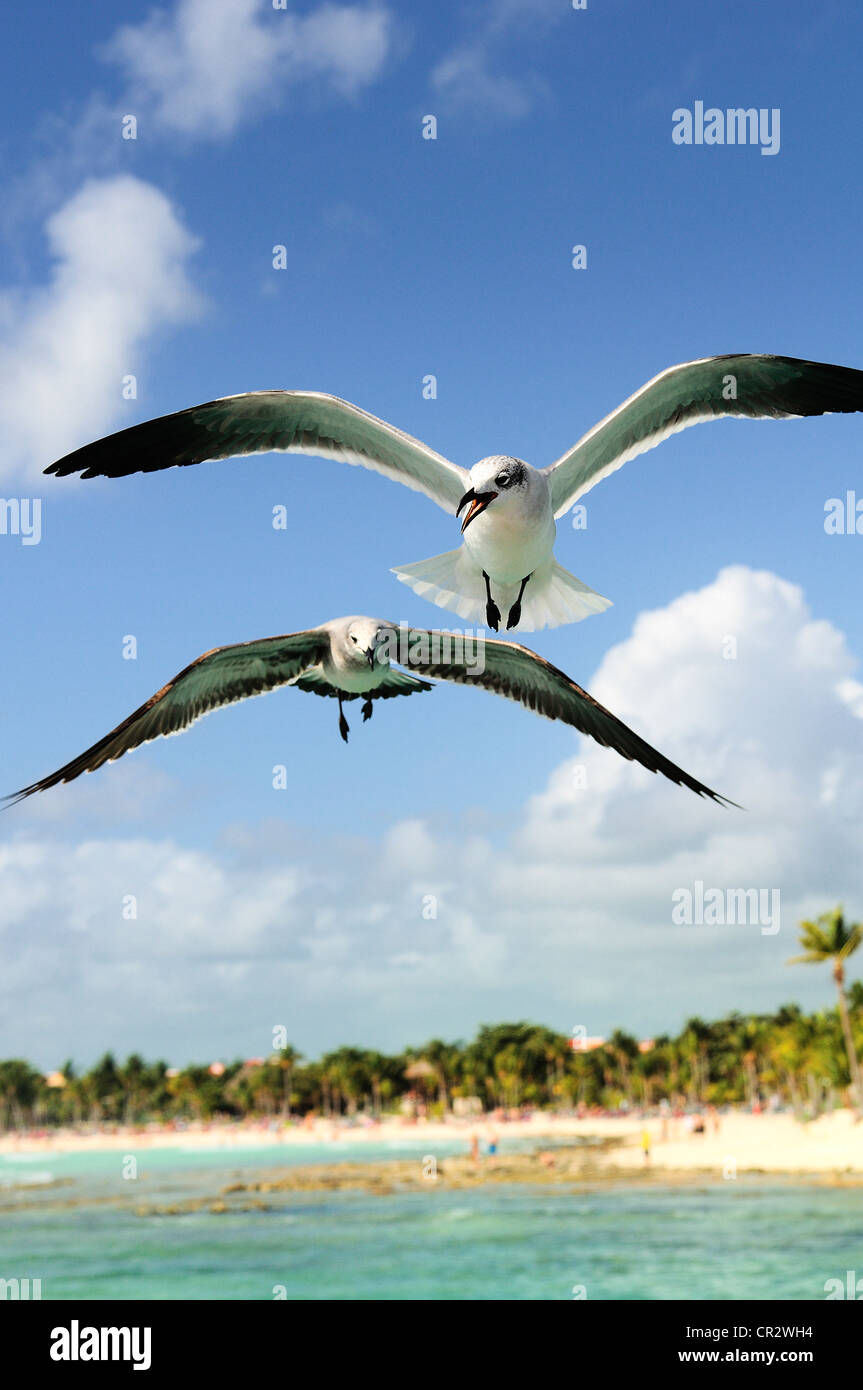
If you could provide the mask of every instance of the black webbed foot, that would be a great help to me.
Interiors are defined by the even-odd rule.
[[[343,711],[341,697],[339,697],[339,730],[342,740],[346,743],[348,743],[349,726]]]
[[[363,722],[367,721],[372,717],[373,709],[373,702],[371,698],[367,698],[363,704],[362,708]]]
[[[527,583],[531,576],[529,575],[522,579],[518,595],[516,600],[510,609],[507,622],[507,631],[517,626],[521,619],[521,601]]]
[[[486,621],[488,626],[494,631],[498,631],[501,617],[500,611],[492,598],[490,588],[490,580],[487,573],[483,571],[483,577],[485,584],[487,601],[486,612]]]

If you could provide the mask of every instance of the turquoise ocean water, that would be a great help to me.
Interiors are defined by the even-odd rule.
[[[41,1278],[44,1299],[272,1299],[283,1291],[289,1299],[570,1299],[583,1287],[588,1299],[823,1299],[825,1281],[863,1268],[863,1189],[819,1187],[755,1177],[700,1182],[680,1188],[605,1183],[571,1192],[554,1187],[496,1186],[470,1192],[434,1190],[379,1197],[359,1192],[263,1194],[269,1210],[214,1213],[206,1209],[178,1216],[136,1214],[136,1207],[197,1197],[218,1198],[220,1188],[238,1180],[267,1176],[291,1163],[362,1161],[383,1156],[423,1158],[423,1147],[407,1144],[386,1149],[341,1143],[319,1148],[148,1152],[133,1182],[121,1177],[121,1154],[0,1157],[0,1277]]]

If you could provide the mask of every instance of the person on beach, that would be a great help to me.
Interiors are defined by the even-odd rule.
[[[651,1138],[650,1131],[645,1127],[642,1132],[641,1141],[641,1145],[645,1164],[649,1164],[650,1160],[651,1146]]]
[[[470,1157],[473,1163],[478,1166],[481,1162],[481,1157],[479,1147],[479,1141],[477,1133],[472,1133],[470,1143]]]

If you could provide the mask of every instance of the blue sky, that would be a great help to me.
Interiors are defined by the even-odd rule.
[[[147,6],[126,7],[123,39],[113,4],[5,17],[3,351],[1,496],[43,498],[43,539],[37,547],[0,535],[2,787],[10,792],[79,753],[204,649],[360,611],[435,627],[443,618],[388,572],[456,544],[454,523],[425,500],[356,468],[276,455],[106,483],[40,479],[40,468],[91,437],[222,394],[276,386],[332,391],[397,424],[464,465],[497,451],[545,464],[663,366],[716,352],[771,351],[861,366],[859,15],[841,5],[725,3],[719,16],[681,2],[656,7],[591,0],[583,13],[546,0],[407,6],[222,3],[173,2],[153,21]],[[629,888],[618,898],[587,853],[582,803],[550,794],[581,747],[571,732],[478,693],[451,688],[385,707],[343,747],[330,705],[289,691],[241,706],[4,816],[0,837],[9,893],[0,915],[9,990],[0,1053],[86,1060],[103,1046],[187,1056],[262,1050],[271,1019],[309,1052],[350,1040],[391,1047],[432,1034],[468,1035],[483,1018],[530,1015],[562,1027],[672,1029],[689,1013],[829,999],[827,979],[786,972],[796,911],[854,902],[857,694],[846,686],[833,744],[818,756],[846,773],[827,817],[801,768],[830,727],[834,683],[852,681],[863,638],[859,602],[860,538],[824,535],[824,501],[858,485],[863,417],[735,423],[683,432],[591,492],[586,532],[559,526],[559,561],[615,602],[610,612],[531,641],[677,762],[750,808],[745,833],[671,786],[623,768],[624,783],[595,793],[594,852]],[[670,933],[667,888],[711,873],[718,883],[782,885],[788,906],[780,939]],[[672,144],[672,111],[695,103],[781,109],[781,151]],[[659,609],[716,707],[680,708],[677,674],[630,645],[631,677],[607,656],[632,641],[638,615]],[[819,697],[795,696],[796,668],[775,645],[790,607],[814,644]],[[697,633],[740,635],[735,688],[724,692]],[[569,827],[552,863],[524,848],[539,814]],[[531,892],[494,904],[514,865]],[[570,846],[580,865],[576,887],[555,881]],[[127,892],[139,900],[134,932],[115,906]],[[694,629],[673,605],[702,593]],[[759,736],[764,774],[743,790]],[[271,767],[288,765],[291,789],[272,791]],[[789,798],[800,810],[784,841],[778,825]],[[272,531],[273,505],[291,510],[289,530]],[[752,577],[774,575],[761,613]],[[137,115],[138,139],[120,139],[121,116]],[[422,919],[423,888],[440,902],[437,919]],[[420,138],[426,113],[438,116],[438,140]],[[138,399],[122,401],[120,380],[136,375]],[[121,659],[124,635],[138,638],[138,660]],[[572,270],[573,244],[587,246],[587,269]],[[287,270],[271,268],[273,245],[287,246]],[[642,872],[653,861],[667,867],[660,887]],[[425,374],[438,377],[437,400],[422,399]],[[729,565],[746,580],[711,589]],[[250,898],[269,907],[243,925]],[[814,875],[798,882],[805,843]]]

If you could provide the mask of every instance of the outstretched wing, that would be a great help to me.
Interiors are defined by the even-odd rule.
[[[349,403],[328,394],[297,391],[261,391],[226,397],[136,425],[81,448],[50,465],[44,472],[64,477],[79,472],[83,478],[122,476],[271,451],[310,454],[367,467],[422,493],[453,515],[468,485],[468,473],[404,432]]]
[[[721,804],[736,805],[693,778],[652,747],[555,666],[519,644],[499,640],[462,638],[449,634],[410,629],[409,642],[410,668],[439,679],[482,687],[495,694],[506,697],[547,718],[562,721],[644,767]],[[451,644],[445,644],[441,639],[451,635]]]
[[[674,366],[659,374],[585,434],[570,450],[544,471],[549,479],[554,514],[557,518],[600,480],[671,435],[697,423],[729,417],[770,418],[804,417],[834,412],[848,413],[863,410],[863,370],[780,356],[743,354],[718,356]]]
[[[217,648],[199,657],[100,741],[54,773],[4,799],[11,805],[32,795],[96,769],[153,739],[182,732],[197,720],[217,708],[262,694],[292,681],[298,673],[320,660],[328,649],[328,636],[321,628],[303,632]]]

